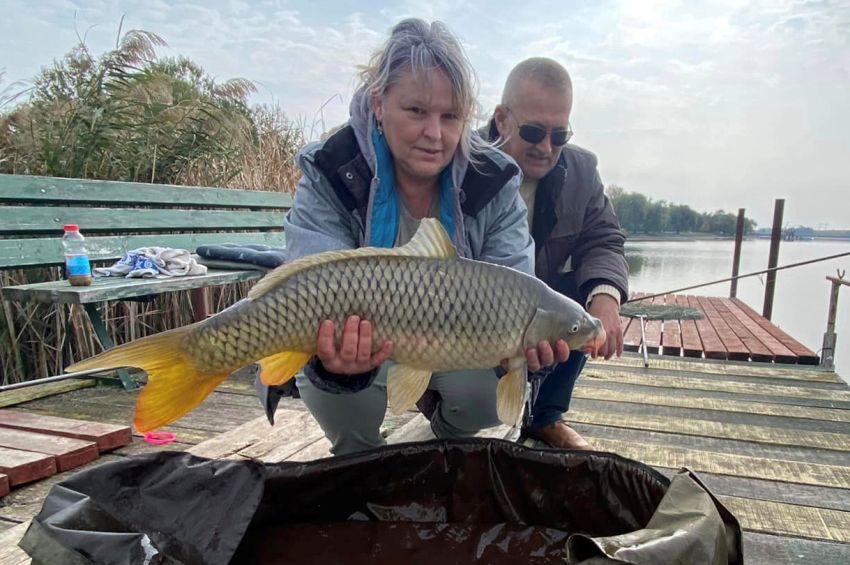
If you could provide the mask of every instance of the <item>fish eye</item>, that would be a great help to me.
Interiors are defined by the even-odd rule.
[[[570,333],[574,333],[578,332],[579,328],[579,324],[575,323],[570,329]]]

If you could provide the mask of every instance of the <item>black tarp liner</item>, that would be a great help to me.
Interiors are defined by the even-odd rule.
[[[646,465],[608,453],[531,449],[501,440],[470,439],[397,445],[358,454],[304,463],[259,464],[249,461],[208,460],[183,453],[166,452],[132,457],[81,472],[54,487],[21,543],[36,563],[350,563],[354,564],[555,563],[701,564],[742,563],[740,525],[687,470],[669,480]]]

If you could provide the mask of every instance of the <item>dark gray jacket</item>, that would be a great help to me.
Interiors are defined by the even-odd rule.
[[[612,206],[605,193],[597,167],[597,158],[593,153],[569,143],[563,150],[556,166],[539,182],[534,203],[532,234],[535,244],[535,274],[549,286],[584,305],[589,293],[599,284],[612,285],[620,291],[622,303],[628,298],[628,268],[624,254],[625,237]],[[497,141],[499,134],[492,119],[485,132],[490,141]]]

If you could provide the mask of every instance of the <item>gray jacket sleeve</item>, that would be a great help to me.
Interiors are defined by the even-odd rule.
[[[319,145],[315,144],[304,149],[298,157],[302,175],[297,187],[293,206],[284,219],[284,231],[286,238],[287,262],[310,254],[333,250],[352,249],[356,247],[357,238],[352,225],[351,215],[339,200],[329,182],[316,168],[312,156]],[[377,370],[354,375],[339,375],[326,370],[317,356],[313,356],[304,368],[304,373],[314,385],[325,391],[339,393],[353,393],[368,387],[377,375]]]
[[[480,256],[474,259],[514,268],[527,274],[534,275],[534,242],[529,232],[527,208],[519,193],[521,177],[516,174],[491,202],[487,204],[480,214],[485,223],[483,242]]]
[[[624,251],[625,236],[619,225],[614,209],[604,192],[604,188],[597,167],[597,161],[594,155],[587,153],[593,171],[591,192],[586,206],[581,235],[576,245],[575,254],[582,259],[577,270],[577,283],[584,299],[599,284],[611,284],[621,292],[621,302],[628,300],[628,268]]]

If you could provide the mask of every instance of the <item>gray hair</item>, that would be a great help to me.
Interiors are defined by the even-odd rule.
[[[413,18],[403,20],[394,26],[389,37],[382,47],[374,53],[367,65],[360,67],[360,88],[369,94],[376,94],[383,97],[391,86],[398,82],[403,73],[411,72],[418,77],[426,77],[428,71],[439,69],[446,73],[451,85],[455,101],[459,108],[463,126],[460,142],[461,153],[472,162],[471,151],[487,144],[478,136],[473,134],[472,121],[480,112],[477,97],[477,85],[476,74],[460,42],[443,23],[436,21],[430,24],[420,19]]]
[[[566,69],[559,63],[553,59],[542,57],[533,57],[525,60],[516,65],[508,75],[502,97],[502,105],[509,106],[514,103],[520,84],[526,80],[532,80],[541,86],[554,91],[572,94],[572,84],[570,76]]]

